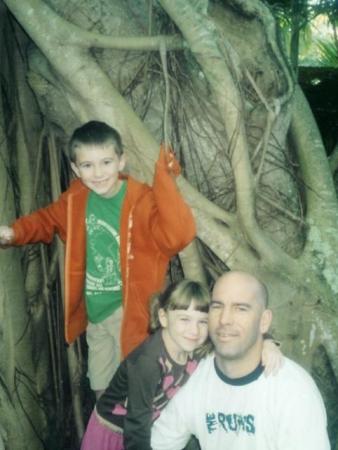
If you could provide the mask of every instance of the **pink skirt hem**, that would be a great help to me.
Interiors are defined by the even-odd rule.
[[[86,431],[82,440],[81,446],[81,450],[124,450],[123,441],[123,434],[117,432],[112,430],[99,421],[95,409],[91,415],[91,416],[87,426]]]

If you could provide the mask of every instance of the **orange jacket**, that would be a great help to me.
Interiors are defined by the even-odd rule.
[[[127,178],[127,190],[121,213],[120,236],[120,251],[123,292],[123,317],[121,331],[121,345],[123,357],[147,337],[149,320],[148,305],[150,295],[162,288],[170,258],[184,248],[194,237],[196,232],[194,220],[190,209],[185,203],[167,166],[165,154],[161,151],[159,160],[156,164],[153,188],[141,183],[130,177]],[[67,342],[71,343],[86,329],[87,321],[83,292],[85,280],[86,242],[85,214],[89,191],[80,180],[75,180],[56,202],[29,215],[20,218],[12,225],[15,237],[12,245],[22,245],[39,241],[47,243],[51,242],[56,232],[66,244],[65,269],[65,337]]]

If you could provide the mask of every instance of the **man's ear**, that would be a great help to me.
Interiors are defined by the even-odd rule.
[[[158,315],[159,321],[161,325],[162,328],[166,328],[168,324],[168,320],[166,311],[162,308],[161,307],[158,311]]]
[[[79,170],[74,162],[71,162],[70,164],[73,171],[76,175],[79,179],[80,177]]]
[[[272,311],[269,309],[265,309],[262,314],[260,322],[260,330],[262,334],[263,334],[267,333],[271,325],[272,321]]]

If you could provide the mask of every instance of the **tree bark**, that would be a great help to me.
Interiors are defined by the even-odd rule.
[[[44,117],[58,132],[63,143],[74,127],[92,118],[108,122],[121,132],[129,159],[129,171],[138,178],[150,182],[160,142],[168,138],[180,158],[185,176],[178,179],[178,186],[193,210],[198,228],[198,241],[181,256],[185,274],[211,283],[224,270],[233,269],[248,270],[267,283],[275,316],[273,332],[283,343],[283,349],[310,370],[317,371],[316,357],[320,354],[327,369],[319,378],[325,384],[338,385],[338,316],[337,311],[338,275],[337,242],[338,204],[332,174],[318,130],[309,107],[299,87],[295,85],[290,65],[280,45],[275,21],[268,7],[258,0],[247,2],[232,0],[226,3],[191,0],[159,0],[149,12],[149,2],[142,2],[136,15],[127,1],[80,3],[78,8],[56,1],[24,0],[4,0],[6,5],[30,37],[35,46],[29,53],[29,79]],[[335,410],[337,403],[329,411],[332,444],[337,440]],[[17,131],[24,136],[22,125]]]

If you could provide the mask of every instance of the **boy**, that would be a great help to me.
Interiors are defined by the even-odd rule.
[[[125,157],[120,136],[116,130],[102,122],[92,121],[75,130],[69,144],[71,166],[77,177],[57,201],[27,216],[20,218],[10,227],[0,226],[0,245],[22,245],[35,242],[50,243],[56,232],[66,244],[65,263],[65,336],[68,343],[72,342],[86,329],[88,316],[87,339],[89,349],[88,358],[88,374],[91,386],[98,396],[107,386],[119,362],[121,353],[124,357],[148,335],[148,299],[151,294],[161,289],[170,258],[184,248],[195,237],[195,227],[192,213],[183,200],[176,186],[173,175],[179,168],[171,153],[161,150],[155,170],[153,188],[120,174],[125,165]]]

